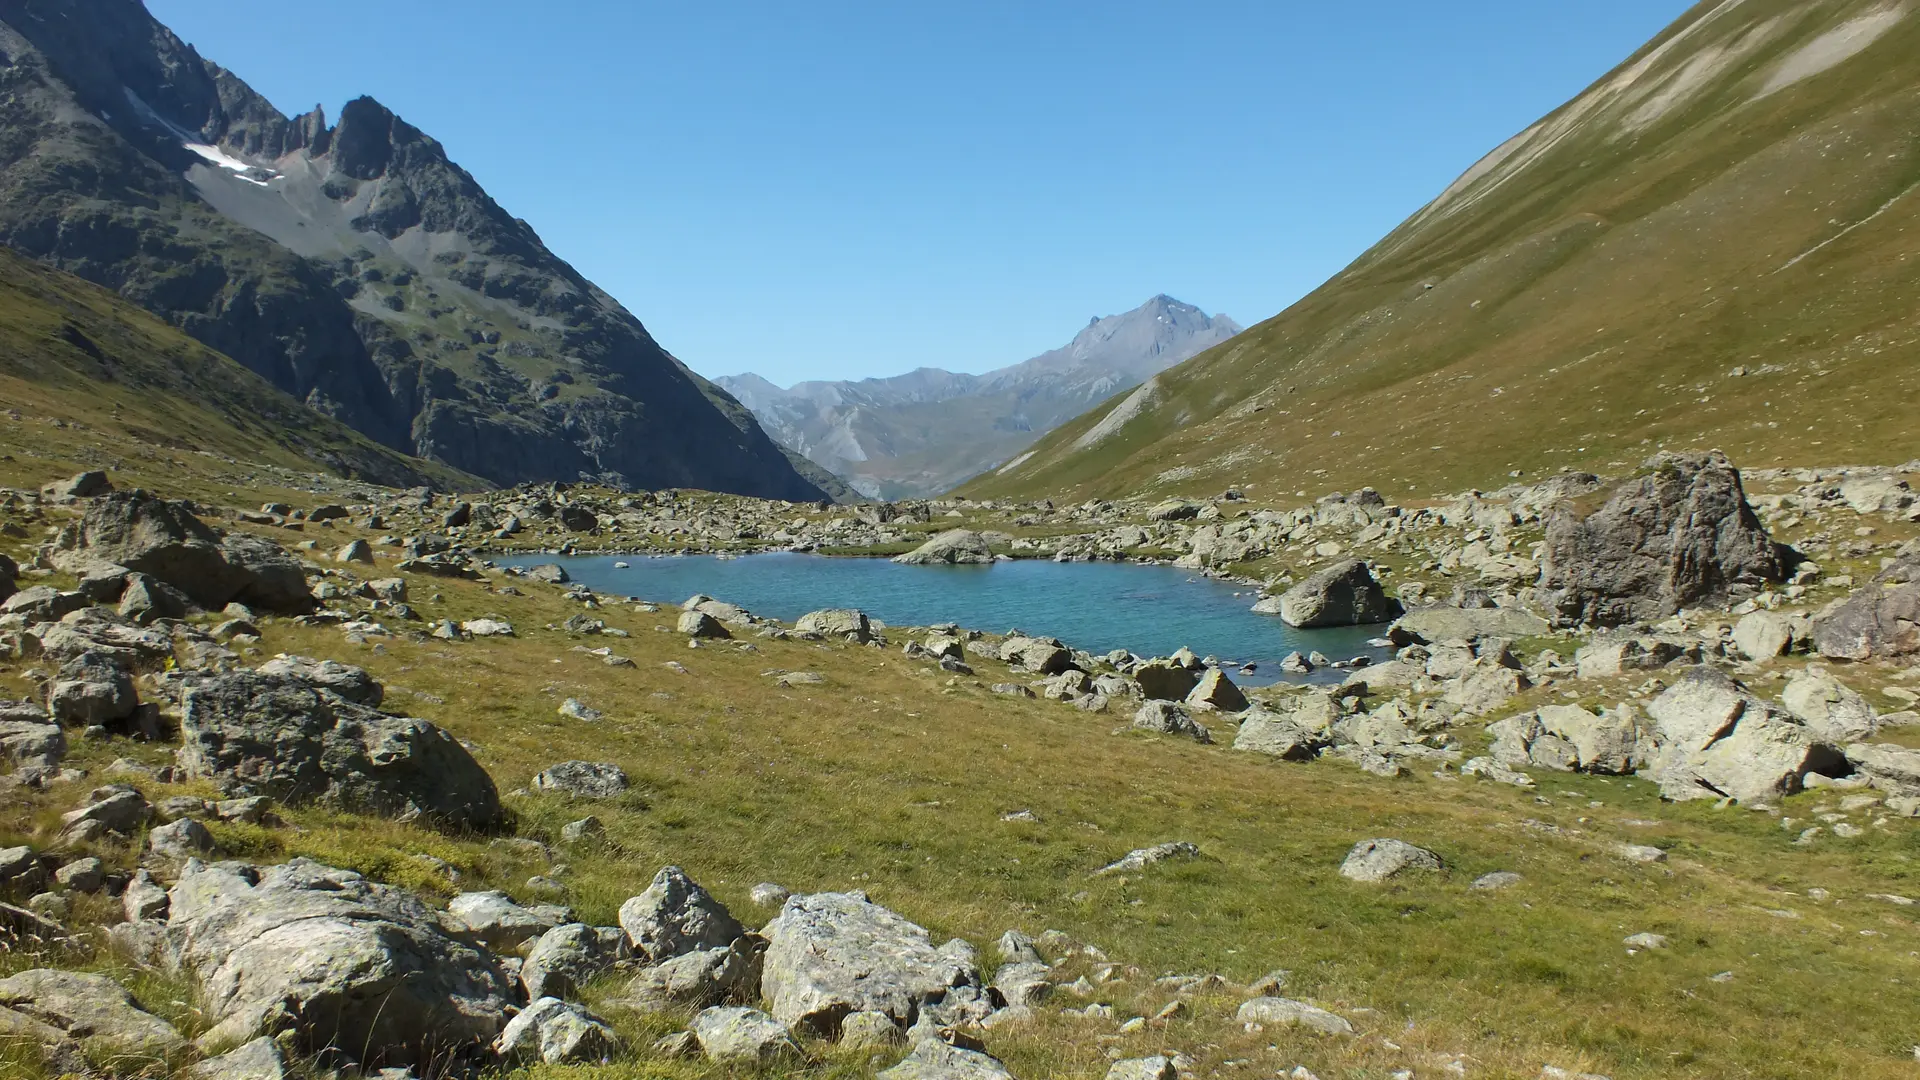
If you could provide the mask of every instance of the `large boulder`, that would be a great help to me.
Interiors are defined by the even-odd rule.
[[[132,675],[122,663],[102,651],[90,650],[62,665],[48,692],[48,711],[59,723],[80,728],[117,723],[132,716],[139,704]]]
[[[679,1006],[699,1008],[721,1004],[730,1000],[756,998],[760,973],[760,957],[752,939],[742,936],[725,948],[704,948],[691,951],[642,969],[629,985],[625,1005],[643,1012]]]
[[[265,610],[297,614],[312,611],[315,605],[299,563],[274,543],[240,533],[224,538],[194,515],[187,503],[163,500],[143,490],[110,493],[89,502],[81,519],[63,530],[58,543],[61,563],[75,568],[106,562],[150,576],[173,587],[204,608],[216,610],[235,600]]]
[[[1199,683],[1199,674],[1173,659],[1155,659],[1139,665],[1132,670],[1131,676],[1139,687],[1141,695],[1148,700],[1183,702]]]
[[[1056,639],[1016,635],[1006,639],[999,647],[998,656],[1002,661],[1031,672],[1044,675],[1056,675],[1066,671],[1073,663],[1071,651]]]
[[[437,914],[409,892],[301,858],[273,868],[189,863],[171,893],[167,936],[174,961],[197,984],[197,1002],[213,1024],[200,1041],[202,1046],[235,1045],[257,1036],[287,1033],[305,1053],[349,1047],[366,1066],[438,1065],[474,1056],[500,1033],[517,993],[494,955],[447,932]]]
[[[1739,472],[1720,453],[1662,455],[1649,462],[1644,474],[1623,484],[1599,510],[1584,516],[1573,503],[1560,502],[1549,517],[1541,585],[1553,595],[1559,618],[1567,625],[1608,626],[1667,617],[1686,607],[1724,601],[1738,587],[1756,588],[1782,580],[1786,567],[1781,549],[1772,541],[1746,499]]]
[[[1849,769],[1841,753],[1801,720],[1759,698],[1723,672],[1704,666],[1693,668],[1648,706],[1658,744],[1648,770],[1666,798],[1676,801],[1728,797],[1743,803],[1770,803],[1800,790],[1807,774],[1844,775]]]
[[[796,631],[803,633],[816,633],[828,638],[840,639],[863,644],[873,639],[870,621],[864,613],[854,609],[825,609],[804,614],[796,623]]]
[[[186,1041],[172,1025],[146,1011],[121,985],[107,976],[48,969],[30,969],[0,981],[0,1042],[21,1036],[53,1049],[71,1040],[93,1061],[114,1061],[116,1075],[136,1075],[147,1069],[164,1070],[168,1059],[186,1049]]]
[[[425,720],[390,715],[350,702],[296,678],[237,671],[198,683],[185,691],[178,762],[187,778],[229,780],[287,803],[319,801],[360,812],[422,818],[443,826],[482,828],[498,823],[503,813],[494,782],[457,739]]]
[[[679,866],[667,866],[658,872],[645,892],[626,901],[619,910],[619,920],[636,952],[656,964],[698,949],[727,947],[745,931],[724,905],[686,875]]]
[[[981,976],[971,949],[932,946],[926,929],[871,901],[863,892],[808,894],[789,898],[782,911],[762,932],[769,942],[763,961],[761,988],[775,1018],[787,1025],[831,1036],[845,1017],[854,1012],[881,1012],[903,1026],[911,1026],[923,1007],[939,1003],[957,987],[979,988]]]
[[[1290,626],[1304,629],[1364,625],[1391,622],[1404,612],[1398,601],[1387,597],[1365,561],[1347,560],[1322,569],[1288,590],[1280,597],[1279,616]]]
[[[995,560],[986,538],[972,530],[956,529],[940,533],[915,550],[892,558],[893,562],[905,565],[953,565],[990,564]]]
[[[448,920],[462,927],[490,948],[501,950],[513,949],[566,923],[571,916],[564,908],[542,905],[533,908],[523,907],[499,889],[458,894],[448,902]]]
[[[1866,740],[1878,731],[1879,718],[1871,704],[1861,695],[1816,666],[1801,672],[1790,679],[1782,694],[1782,702],[1793,715],[1805,722],[1818,739],[1837,745]]]
[[[1814,649],[1828,659],[1856,661],[1905,658],[1920,654],[1920,556],[1907,556],[1881,572],[1869,585],[1856,591],[1844,604],[1814,621],[1811,633]]]

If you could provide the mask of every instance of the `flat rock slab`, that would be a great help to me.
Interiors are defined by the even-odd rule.
[[[1384,838],[1362,841],[1351,850],[1340,868],[1341,875],[1351,880],[1366,883],[1382,882],[1410,870],[1441,870],[1444,864],[1436,853],[1396,839]]]

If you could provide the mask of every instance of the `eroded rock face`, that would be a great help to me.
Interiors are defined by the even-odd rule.
[[[406,891],[302,859],[269,868],[190,863],[171,892],[167,936],[175,960],[196,981],[201,1003],[214,1022],[201,1045],[228,1045],[289,1031],[306,1052],[349,1046],[368,1065],[411,1065],[469,1057],[496,1038],[516,997],[511,981],[491,953],[448,934],[438,915]]]
[[[836,1034],[844,1017],[857,1012],[882,1013],[904,1027],[912,1024],[923,1007],[943,1000],[955,988],[980,986],[978,964],[965,952],[932,947],[926,930],[856,892],[815,894],[790,898],[780,915],[762,930],[769,943],[763,961],[761,988],[775,1018],[784,1024],[828,1035]]]
[[[1676,800],[1729,797],[1744,803],[1766,803],[1799,791],[1808,773],[1842,775],[1848,770],[1843,755],[1801,720],[1759,698],[1724,673],[1705,666],[1694,668],[1647,706],[1659,745],[1648,768],[1665,798]]]
[[[1612,626],[1670,616],[1684,607],[1723,601],[1738,587],[1759,587],[1783,579],[1786,561],[1747,502],[1739,473],[1721,453],[1664,454],[1648,463],[1646,474],[1623,485],[1598,511],[1584,517],[1570,504],[1562,503],[1549,518],[1542,586],[1555,594],[1559,618],[1566,625]]]
[[[1279,614],[1288,625],[1298,628],[1320,628],[1389,623],[1403,614],[1400,602],[1387,597],[1365,562],[1359,560],[1347,560],[1318,571],[1283,594],[1280,599]]]
[[[1920,557],[1906,557],[1882,572],[1869,585],[1855,592],[1844,605],[1814,622],[1811,634],[1815,650],[1828,659],[1858,661],[1905,658],[1920,655]]]
[[[492,778],[450,734],[423,720],[394,716],[354,704],[295,678],[239,672],[213,678],[190,688],[184,696],[179,764],[189,777],[233,780],[284,802],[322,801],[360,812],[398,816],[419,816],[446,826],[485,828],[500,820],[502,810]]]

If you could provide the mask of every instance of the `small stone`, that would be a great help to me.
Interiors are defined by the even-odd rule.
[[[1658,950],[1667,948],[1668,940],[1665,936],[1657,934],[1644,932],[1635,934],[1623,939],[1623,943],[1631,950]]]

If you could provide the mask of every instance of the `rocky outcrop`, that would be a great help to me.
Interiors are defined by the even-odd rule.
[[[991,564],[995,559],[985,537],[975,531],[956,529],[941,533],[913,551],[894,557],[893,562],[905,565],[974,565]]]
[[[163,1069],[168,1059],[186,1049],[186,1041],[172,1025],[146,1011],[122,986],[107,976],[46,969],[30,969],[0,980],[0,1039],[25,1038],[55,1052],[68,1042],[76,1045],[89,1059],[114,1062],[128,1075],[147,1069]]]
[[[1387,597],[1366,563],[1358,560],[1347,560],[1321,570],[1286,591],[1280,598],[1279,615],[1290,626],[1307,629],[1387,623],[1400,616],[1403,610],[1399,602]]]
[[[502,811],[496,788],[487,773],[451,735],[424,720],[390,715],[353,703],[296,678],[239,672],[208,679],[186,690],[182,712],[179,764],[186,776],[227,781],[289,803],[316,800],[360,812],[420,818],[448,827],[486,828],[500,820]]]
[[[903,1027],[911,1025],[925,1006],[942,1001],[953,989],[980,986],[980,973],[970,951],[932,947],[926,930],[856,892],[814,894],[789,898],[780,915],[761,931],[768,941],[760,987],[774,1017],[785,1024],[831,1036],[837,1033],[842,1019],[854,1012],[881,1012]]]
[[[178,966],[195,980],[199,1003],[213,1023],[201,1045],[235,1045],[259,1035],[288,1034],[306,1053],[347,1046],[368,1065],[420,1065],[472,1058],[501,1032],[516,996],[510,980],[491,954],[446,932],[437,914],[406,891],[298,858],[282,866],[189,865],[172,891],[166,938]]]
[[[1905,658],[1920,654],[1920,556],[1907,556],[1881,572],[1868,586],[1857,591],[1839,608],[1815,620],[1811,629],[1812,646],[1821,656],[1836,660],[1859,661]]]
[[[1549,518],[1541,586],[1554,595],[1558,617],[1567,625],[1608,626],[1669,616],[1685,607],[1724,601],[1740,590],[1752,591],[1785,577],[1786,560],[1748,504],[1739,473],[1723,455],[1713,454],[1664,454],[1648,463],[1645,474],[1622,485],[1600,509],[1584,517],[1571,503],[1562,503]]]

